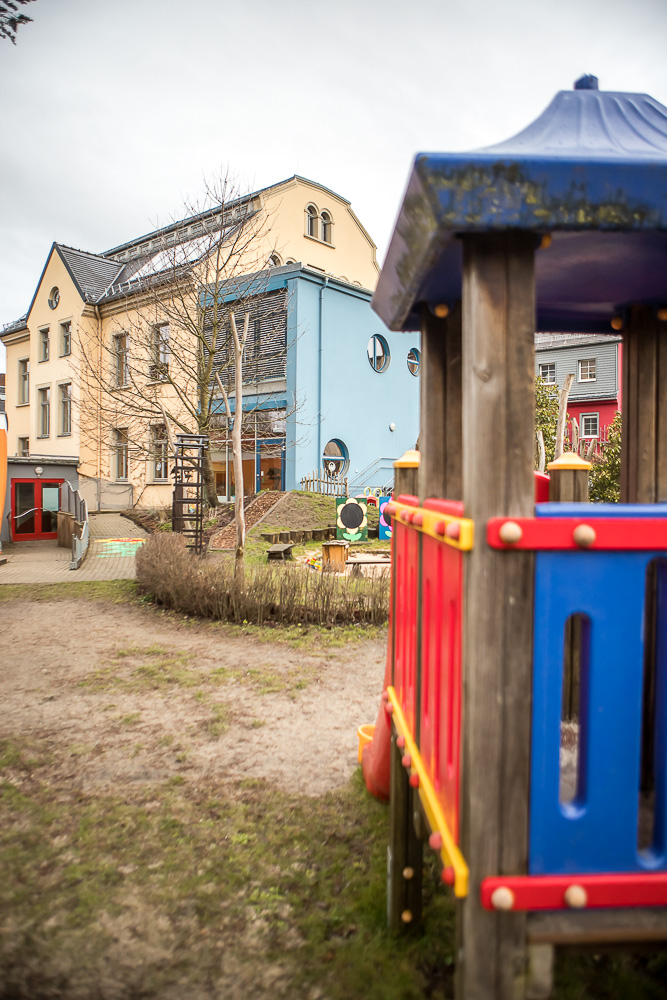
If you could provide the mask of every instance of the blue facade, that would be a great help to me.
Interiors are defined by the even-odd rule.
[[[277,268],[263,288],[264,293],[287,288],[287,345],[286,390],[244,397],[244,410],[286,402],[284,489],[299,489],[303,478],[322,468],[324,447],[331,439],[342,443],[349,459],[348,477],[351,492],[379,486],[393,479],[392,461],[416,445],[419,423],[419,380],[408,368],[408,351],[419,350],[419,334],[391,333],[370,308],[370,292],[301,266]],[[367,345],[372,336],[382,336],[389,350],[389,360],[382,371],[376,371],[369,361]]]

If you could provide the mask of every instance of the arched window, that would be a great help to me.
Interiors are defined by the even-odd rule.
[[[326,210],[321,213],[322,234],[321,237],[323,241],[329,244],[333,244],[333,221],[330,213]]]
[[[367,347],[367,352],[370,365],[376,372],[383,372],[388,368],[390,361],[390,352],[388,344],[385,338],[380,335],[375,335],[369,339]]]
[[[317,239],[319,236],[318,228],[319,217],[317,208],[311,204],[306,207],[306,234]]]
[[[407,357],[407,366],[410,372],[414,376],[418,376],[420,365],[420,350],[413,348],[409,350]]]
[[[281,258],[277,253],[273,253],[270,257],[268,262],[270,267],[277,267],[281,266]]]
[[[339,439],[331,439],[325,446],[323,452],[322,461],[325,474],[332,479],[341,477],[346,474],[349,468],[349,455],[346,445]]]

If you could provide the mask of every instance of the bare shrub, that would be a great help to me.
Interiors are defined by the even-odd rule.
[[[232,561],[208,563],[187,551],[181,535],[153,534],[136,554],[136,573],[140,589],[162,605],[194,615],[238,623],[308,623],[328,625],[356,623],[382,624],[387,621],[389,582],[385,576],[356,580],[311,571],[300,567],[282,564],[248,568],[242,581],[235,580]]]

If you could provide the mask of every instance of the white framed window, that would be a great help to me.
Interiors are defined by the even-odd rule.
[[[318,239],[319,237],[319,214],[315,205],[309,204],[306,208],[306,235]]]
[[[128,381],[128,336],[124,333],[114,334],[112,343],[113,357],[113,373],[114,385],[118,387],[127,385]]]
[[[49,344],[50,332],[49,327],[39,330],[39,362],[41,363],[49,360]]]
[[[60,356],[67,356],[71,354],[71,321],[68,321],[60,323]]]
[[[167,434],[165,424],[151,426],[151,447],[152,477],[154,482],[164,482],[168,480],[169,470],[169,451]]]
[[[367,349],[367,353],[369,362],[373,370],[380,373],[386,371],[390,362],[390,350],[386,339],[380,335],[375,335],[368,340]]]
[[[271,267],[277,267],[281,266],[281,259],[278,253],[274,253],[269,257],[268,266]]]
[[[29,358],[18,360],[18,374],[19,378],[18,391],[18,397],[19,405],[25,405],[29,403],[29,366],[30,368]]]
[[[51,392],[50,387],[38,388],[38,438],[48,438],[50,435],[50,398]]]
[[[333,244],[333,220],[331,214],[325,210],[321,214],[321,227],[322,231],[321,236],[322,241],[331,245]]]
[[[71,435],[71,405],[72,403],[71,382],[60,383],[58,387],[58,406],[59,410],[58,419],[58,432],[59,436],[67,436]]]
[[[116,480],[126,481],[128,477],[128,432],[127,428],[115,428],[113,434],[113,455],[115,467],[114,471]]]
[[[583,359],[578,361],[578,381],[583,382],[596,381],[596,361],[595,357],[590,359]]]
[[[590,439],[599,437],[599,413],[580,413],[580,437]]]
[[[163,379],[168,375],[168,370],[170,351],[170,328],[169,323],[163,323],[153,327],[152,362],[150,376],[155,379]]]
[[[29,457],[29,437],[18,437],[18,455],[21,457]]]
[[[543,381],[548,384],[555,384],[556,382],[555,363],[541,363],[539,366],[539,374]]]

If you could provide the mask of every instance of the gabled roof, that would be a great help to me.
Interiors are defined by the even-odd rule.
[[[391,330],[419,328],[419,303],[452,303],[461,298],[462,234],[521,230],[535,233],[537,246],[543,233],[551,236],[550,246],[536,255],[537,329],[610,333],[610,319],[634,303],[650,305],[667,302],[667,109],[648,95],[598,92],[596,77],[586,76],[578,80],[573,91],[561,91],[538,119],[510,140],[473,152],[417,155],[372,304]]]
[[[63,260],[77,288],[85,302],[93,303],[98,301],[106,289],[111,285],[122,269],[122,265],[117,262],[98,255],[79,250],[59,244],[54,244],[56,249]]]

